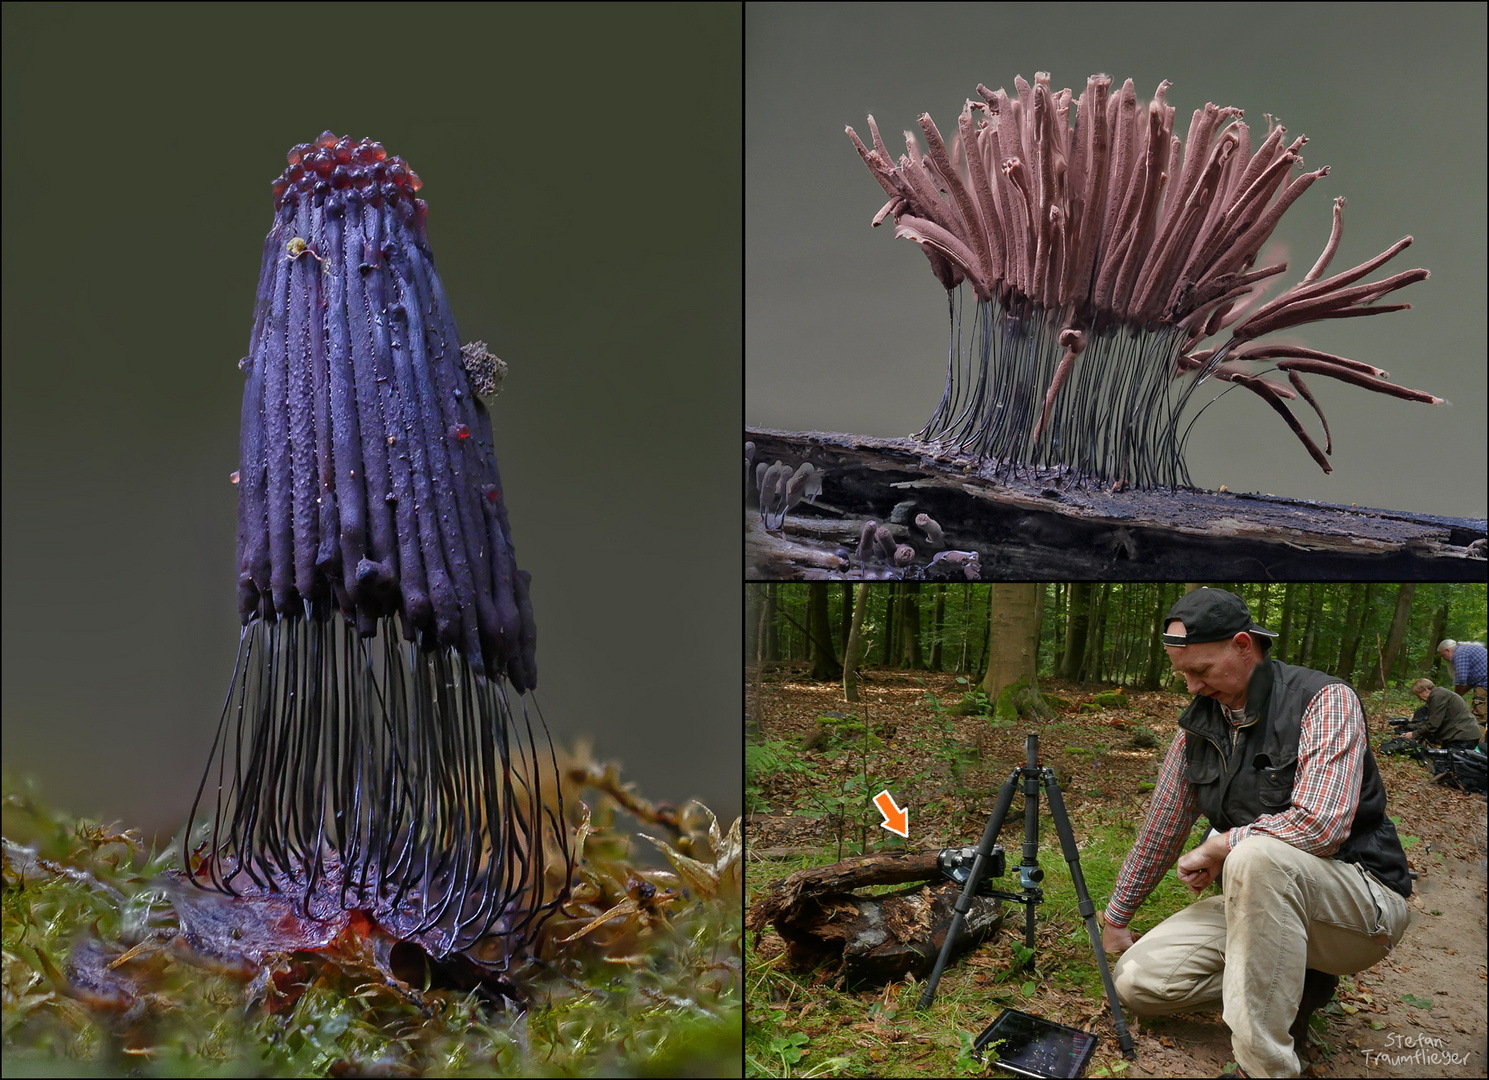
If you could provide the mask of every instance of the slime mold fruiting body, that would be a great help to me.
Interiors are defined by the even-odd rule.
[[[428,244],[419,177],[378,143],[325,135],[288,153],[288,168],[273,184],[275,217],[265,242],[245,375],[239,471],[238,600],[244,626],[234,678],[192,821],[216,774],[216,803],[205,845],[193,853],[189,872],[196,883],[228,893],[295,895],[310,915],[363,910],[389,931],[441,957],[498,934],[511,956],[552,912],[567,889],[568,854],[551,746],[524,693],[536,683],[535,636],[527,574],[517,568],[494,452],[490,416],[477,395],[494,389],[499,362],[482,348],[465,351]]]
[[[1212,378],[1255,392],[1280,414],[1326,473],[1331,442],[1321,450],[1286,405],[1300,396],[1324,418],[1302,375],[1318,374],[1410,400],[1441,404],[1443,399],[1386,381],[1386,372],[1369,364],[1283,342],[1257,343],[1258,337],[1317,320],[1374,315],[1410,306],[1373,302],[1429,275],[1417,268],[1372,283],[1354,284],[1412,243],[1410,236],[1352,270],[1323,278],[1340,241],[1343,199],[1335,199],[1333,232],[1322,256],[1300,283],[1264,304],[1261,291],[1286,263],[1252,269],[1282,215],[1328,168],[1290,177],[1305,138],[1284,145],[1285,128],[1272,124],[1255,152],[1240,110],[1209,105],[1195,111],[1184,143],[1177,138],[1165,81],[1145,107],[1129,79],[1114,96],[1108,76],[1091,76],[1078,100],[1069,89],[1052,92],[1047,73],[1037,73],[1034,86],[1016,78],[1016,94],[977,87],[980,100],[966,103],[949,146],[927,113],[918,118],[929,152],[906,131],[906,153],[894,160],[871,117],[872,148],[847,129],[861,157],[889,197],[872,224],[894,217],[896,235],[918,243],[948,294],[952,331],[948,378],[941,404],[919,436],[1012,468],[1053,467],[1073,477],[1139,487],[1188,485],[1183,450],[1197,412],[1188,407],[1197,387]],[[956,287],[965,281],[976,300],[972,329],[964,341]],[[1287,383],[1263,378],[1272,369],[1286,373]],[[1227,329],[1224,342],[1205,343]]]

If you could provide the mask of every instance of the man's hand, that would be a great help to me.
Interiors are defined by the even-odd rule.
[[[1204,841],[1200,846],[1180,857],[1177,863],[1177,877],[1197,896],[1219,875],[1223,863],[1229,852],[1227,834],[1219,833]]]
[[[1109,953],[1120,954],[1133,946],[1139,935],[1134,932],[1128,927],[1118,927],[1111,924],[1103,918],[1102,942],[1104,950]]]

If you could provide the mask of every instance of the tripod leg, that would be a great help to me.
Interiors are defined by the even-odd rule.
[[[922,1011],[929,1009],[934,999],[937,987],[949,960],[984,872],[1012,799],[1021,770],[1015,769],[1001,787],[995,806],[989,818],[971,867],[969,877],[955,904],[953,916],[942,947],[917,1007]]]
[[[1118,1000],[1113,979],[1106,958],[1095,916],[1095,910],[1080,866],[1078,849],[1058,783],[1050,769],[1046,768],[1041,775],[1065,859],[1069,866],[1078,901],[1078,908],[1087,928],[1122,1051],[1129,1061],[1135,1058],[1134,1045]]]
[[[1038,864],[1040,775],[1037,764],[1037,736],[1031,733],[1026,740],[1027,763],[1022,771],[1025,817],[1024,836],[1020,868],[1021,888],[1027,890],[1037,887],[1043,876]],[[1025,947],[1030,953],[1023,966],[1030,972],[1035,968],[1034,952],[1036,948],[1036,903],[1025,903]]]

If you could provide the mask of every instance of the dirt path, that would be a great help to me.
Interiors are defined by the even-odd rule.
[[[1351,979],[1355,990],[1338,995],[1339,1012],[1328,1017],[1326,1032],[1306,1051],[1307,1075],[1349,1077],[1465,1077],[1486,1075],[1486,921],[1485,863],[1448,856],[1419,877],[1411,903],[1412,919],[1408,932],[1390,958]],[[1218,1074],[1232,1058],[1228,1029],[1218,1013],[1198,1014],[1141,1022],[1137,1038],[1139,1058],[1130,1075],[1137,1077],[1179,1077]],[[1430,1010],[1402,1003],[1402,997],[1431,1002]]]

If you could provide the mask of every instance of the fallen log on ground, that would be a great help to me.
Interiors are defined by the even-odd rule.
[[[1444,517],[1240,493],[1185,490],[1130,491],[1074,483],[1055,470],[1024,470],[1016,475],[915,440],[747,428],[757,462],[811,463],[825,472],[820,495],[794,506],[780,532],[766,532],[756,509],[746,509],[746,574],[754,580],[858,579],[963,580],[961,566],[944,562],[927,565],[938,550],[977,552],[980,580],[1382,580],[1483,581],[1489,574],[1485,520]],[[858,559],[859,538],[868,519],[889,527],[896,543],[915,548],[914,563],[903,568],[870,559],[866,568]],[[922,512],[938,523],[943,537],[933,545],[914,521]]]
[[[926,978],[944,942],[959,890],[954,883],[942,879],[936,864],[937,852],[879,854],[846,860],[824,867],[802,870],[768,884],[762,897],[746,913],[746,928],[760,934],[772,924],[786,943],[788,965],[797,972],[829,965],[832,971],[839,967],[847,985],[881,985],[909,977]],[[966,932],[958,938],[958,957],[1000,930],[1004,915],[1001,900],[977,896],[968,915]],[[851,890],[907,882],[924,882],[891,894],[859,896]]]

